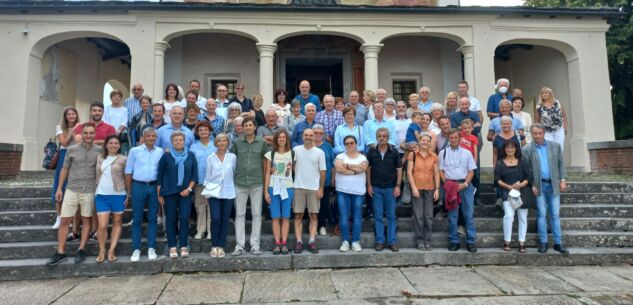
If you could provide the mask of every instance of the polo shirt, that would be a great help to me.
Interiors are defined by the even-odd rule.
[[[86,145],[83,143],[74,144],[68,147],[63,162],[63,168],[68,169],[67,184],[66,188],[78,193],[94,193],[96,188],[96,170],[97,158],[103,151],[102,147],[94,144]]]
[[[489,126],[489,131],[494,131],[495,135],[501,133],[502,129],[500,120],[500,116],[491,120]],[[512,131],[516,131],[520,129],[524,129],[523,123],[520,119],[512,117],[512,115],[510,115],[512,118]]]
[[[267,147],[265,142],[260,136],[255,136],[254,140],[250,143],[246,140],[246,136],[242,136],[236,139],[235,139],[231,147],[231,152],[237,156],[237,164],[235,174],[235,184],[239,187],[247,188],[253,186],[259,186],[263,185],[263,163],[264,155],[267,151]]]
[[[417,103],[419,104],[418,108],[422,110],[425,113],[430,113],[431,105],[432,107],[433,102],[430,98],[426,103],[421,102]]]
[[[316,110],[317,112],[321,110],[321,105],[319,97],[315,95],[310,93],[307,99],[305,99],[300,95],[302,94],[298,94],[292,101],[297,100],[299,101],[301,105],[301,109],[300,110],[301,114],[305,115],[305,106],[307,103],[311,103],[315,105],[316,106]]]
[[[481,123],[480,120],[479,116],[476,112],[472,111],[469,110],[467,114],[461,111],[457,111],[452,114],[451,114],[450,118],[451,128],[456,128],[461,129],[461,125],[462,121],[466,119],[470,119],[474,121],[476,123]],[[473,131],[473,135],[478,136],[481,130],[481,126],[477,127],[474,127]]]
[[[304,119],[296,124],[293,131],[291,138],[291,146],[294,147],[301,145],[303,145],[303,141],[302,136],[305,129],[311,128],[317,123],[314,119],[312,123],[310,123]]]
[[[103,141],[110,135],[116,134],[116,130],[113,126],[108,124],[103,121],[100,121],[96,126],[94,141]],[[81,133],[83,129],[83,124],[79,124],[74,130],[75,134],[81,134]]]
[[[444,173],[447,180],[464,180],[467,176],[469,171],[477,168],[472,155],[469,151],[461,147],[457,147],[457,150],[449,146],[439,153],[439,169],[445,172]]]
[[[171,135],[176,131],[182,131],[185,135],[185,146],[188,147],[194,143],[195,139],[193,132],[183,124],[179,128],[175,128],[171,123],[164,125],[157,130],[157,139],[155,145],[163,149],[168,148],[173,149],[171,141]]]
[[[415,185],[418,190],[433,190],[436,188],[434,178],[434,170],[435,166],[438,162],[438,158],[436,154],[430,151],[425,158],[418,150],[415,154],[409,154],[407,160],[413,164],[413,171],[412,173]]]
[[[402,168],[402,161],[399,153],[393,146],[389,145],[383,156],[378,146],[369,150],[367,154],[368,163],[371,168],[371,184],[376,187],[383,188],[391,188],[396,186],[397,182],[397,173],[396,169]]]
[[[499,93],[495,93],[489,97],[487,104],[487,112],[499,113],[499,107],[500,101],[504,99],[502,95]],[[507,94],[505,99],[512,101],[512,96],[509,93]]]

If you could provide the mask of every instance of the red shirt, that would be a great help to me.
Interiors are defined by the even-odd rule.
[[[100,121],[100,122],[97,126],[96,124],[95,136],[94,140],[105,140],[109,135],[116,134],[116,131],[113,126],[110,125],[102,121]],[[74,130],[75,134],[81,134],[83,128],[83,124],[79,124]]]
[[[472,135],[466,135],[462,130],[461,136],[460,147],[461,147],[470,151],[473,156],[473,159],[475,156],[475,150],[478,145],[478,138],[475,136],[471,134]]]

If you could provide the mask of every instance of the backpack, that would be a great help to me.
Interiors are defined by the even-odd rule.
[[[44,154],[45,154],[44,158],[42,162],[42,167],[46,170],[55,170],[57,166],[58,161],[60,152],[56,143],[54,139],[49,139],[49,142],[45,145],[44,150]]]

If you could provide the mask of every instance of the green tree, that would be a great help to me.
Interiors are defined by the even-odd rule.
[[[616,139],[622,139],[633,138],[633,78],[631,77],[633,73],[633,29],[632,8],[629,0],[525,0],[524,5],[535,7],[566,7],[570,8],[595,7],[605,7],[622,8],[623,14],[621,17],[612,19],[610,28],[606,35],[608,56],[609,70],[612,88],[611,92],[612,98],[614,124]]]

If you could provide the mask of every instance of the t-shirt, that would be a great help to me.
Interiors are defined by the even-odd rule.
[[[292,153],[289,151],[284,153],[275,152],[274,159],[271,165],[271,181],[269,185],[271,188],[273,185],[273,179],[280,179],[285,182],[287,188],[292,188],[293,184],[292,169],[293,171],[292,162]],[[271,152],[269,151],[264,156],[267,160],[271,160]]]
[[[495,134],[498,134],[502,132],[501,122],[499,117],[498,117],[491,120],[489,126],[489,131],[494,131]],[[520,119],[512,117],[512,131],[516,131],[520,129],[524,129],[523,123]]]
[[[317,147],[313,147],[307,150],[304,145],[294,147],[296,163],[295,168],[295,180],[294,187],[300,189],[313,190],[315,191],[319,189],[320,177],[321,171],[326,171],[326,166],[325,155],[323,151]]]
[[[101,195],[124,195],[127,193],[124,191],[120,191],[118,192],[114,190],[114,185],[111,172],[111,166],[117,157],[118,156],[109,156],[102,161],[101,168],[101,176],[98,184],[96,190],[96,194]]]
[[[110,135],[116,134],[116,131],[113,126],[106,123],[102,121],[101,120],[97,126],[96,124],[96,128],[94,140],[97,141],[103,141]],[[83,124],[79,124],[75,127],[74,132],[76,134],[81,134],[83,129]]]
[[[472,135],[466,135],[466,134],[462,132],[461,137],[460,143],[460,147],[464,148],[471,152],[472,153],[474,159],[475,156],[474,152],[478,145],[478,138],[475,136],[471,134]]]
[[[406,137],[406,143],[416,142],[417,144],[418,140],[416,136],[414,132],[418,132],[418,135],[422,134],[422,130],[421,126],[414,122],[409,125],[409,126],[407,130]]]
[[[336,175],[336,190],[340,192],[356,195],[364,195],[366,192],[366,176],[365,172],[359,173],[355,175],[344,175],[337,172]],[[336,160],[342,160],[343,163],[348,164],[355,165],[359,165],[363,162],[368,162],[365,156],[359,153],[354,159],[350,158],[346,153],[342,153],[336,156]]]
[[[60,139],[58,137],[63,134],[63,131],[61,125],[57,125],[56,127],[55,136],[59,139],[57,139],[59,143]],[[68,146],[60,145],[59,149],[66,149],[67,147]],[[68,136],[72,136],[72,132],[68,132]],[[74,143],[74,141],[71,141],[70,144]]]
[[[420,190],[433,190],[436,188],[434,180],[434,167],[438,162],[438,158],[436,154],[430,151],[425,159],[419,151],[414,154],[409,154],[407,160],[412,163],[415,155],[415,163],[413,163],[413,176],[416,187]]]
[[[103,121],[111,125],[118,131],[121,125],[127,127],[128,117],[128,111],[126,107],[119,107],[107,106],[104,110]]]

